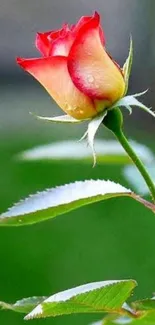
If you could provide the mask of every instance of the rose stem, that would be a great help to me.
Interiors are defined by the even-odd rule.
[[[139,158],[131,147],[129,142],[125,136],[122,129],[123,123],[123,117],[121,112],[119,108],[114,108],[116,109],[109,110],[109,111],[106,117],[104,118],[103,123],[108,129],[112,131],[126,152],[130,158],[136,166],[144,179],[148,187],[152,197],[152,198],[155,203],[155,185],[145,167],[141,160]]]

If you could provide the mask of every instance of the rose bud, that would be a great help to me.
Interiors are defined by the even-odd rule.
[[[44,87],[62,109],[69,115],[77,119],[81,120],[94,117],[100,112],[113,105],[113,103],[123,97],[125,89],[125,83],[122,71],[118,65],[107,53],[105,47],[105,40],[103,31],[100,25],[100,17],[97,12],[91,17],[83,17],[74,25],[70,27],[66,24],[60,30],[43,33],[38,33],[36,39],[36,47],[41,53],[43,57],[30,59],[17,58],[18,64],[38,80]]]

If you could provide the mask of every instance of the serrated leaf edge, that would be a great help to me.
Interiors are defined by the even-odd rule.
[[[132,290],[137,286],[137,282],[136,281],[132,279],[127,279],[129,280],[118,280],[102,281],[98,282],[90,283],[83,285],[70,289],[57,293],[51,296],[44,301],[35,308],[29,314],[25,316],[24,320],[29,320],[35,318],[39,318],[39,315],[43,313],[42,304],[50,303],[59,303],[68,301],[73,298],[76,297],[77,297],[83,294],[96,291],[102,288],[107,287],[113,286],[115,284],[119,283],[123,283],[132,282],[133,286]],[[70,291],[70,294],[67,299],[63,299],[57,300],[58,299],[57,297],[63,293],[66,294],[67,292],[69,293]],[[87,289],[82,292],[77,293],[79,294],[73,294],[72,296],[71,292],[74,292],[75,289],[80,289],[83,287],[87,287],[85,288]],[[92,288],[92,289],[87,288],[90,284],[91,285],[93,284],[100,285],[96,288]],[[100,284],[103,283],[103,286]],[[54,298],[53,299],[53,300],[50,299]]]

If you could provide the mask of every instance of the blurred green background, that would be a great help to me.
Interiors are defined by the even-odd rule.
[[[73,23],[82,15],[91,14],[96,8],[101,14],[107,40],[107,47],[116,60],[122,64],[127,56],[129,43],[129,34],[132,32],[135,50],[133,70],[130,86],[130,94],[149,88],[150,90],[143,100],[150,106],[155,106],[155,0],[43,0],[1,0],[0,5],[0,137],[0,197],[1,201],[0,210],[4,211],[15,202],[31,193],[50,187],[72,181],[94,178],[110,179],[128,186],[127,182],[121,177],[121,166],[107,165],[98,165],[93,169],[91,163],[59,162],[17,162],[15,156],[18,152],[39,144],[43,144],[63,139],[78,139],[83,134],[84,126],[59,126],[37,121],[29,115],[29,111],[45,116],[59,115],[60,110],[40,85],[18,67],[15,62],[15,56],[37,56],[33,41],[36,32],[57,28],[65,21]],[[150,296],[155,290],[155,216],[138,203],[126,198],[119,198],[91,205],[58,217],[53,220],[33,226],[14,228],[0,228],[0,300],[13,302],[21,298],[36,295],[50,295],[58,291],[89,282],[112,279],[133,278],[138,281],[139,285],[135,292],[134,299]],[[149,145],[155,153],[154,137],[155,135],[154,120],[136,108],[131,118],[125,113],[126,133],[133,139]],[[98,319],[98,315],[76,315],[33,321],[33,324],[79,324],[84,325]],[[7,325],[23,325],[23,316],[5,311],[0,311],[0,324]],[[99,136],[104,138],[111,136],[100,129]]]

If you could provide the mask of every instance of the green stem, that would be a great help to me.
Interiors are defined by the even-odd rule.
[[[113,132],[116,137],[130,158],[136,166],[144,179],[148,187],[152,197],[152,198],[155,203],[155,185],[145,167],[141,160],[139,158],[134,151],[130,145],[122,130],[123,120],[122,114],[118,107],[109,112],[103,122],[104,125]]]
[[[116,134],[117,139],[118,139],[122,146],[130,157],[134,163],[137,167],[139,171],[143,177],[151,193],[153,199],[155,202],[155,186],[150,176],[142,162],[138,157],[135,152],[134,152],[127,139],[124,135],[122,131],[120,131],[120,132]]]

